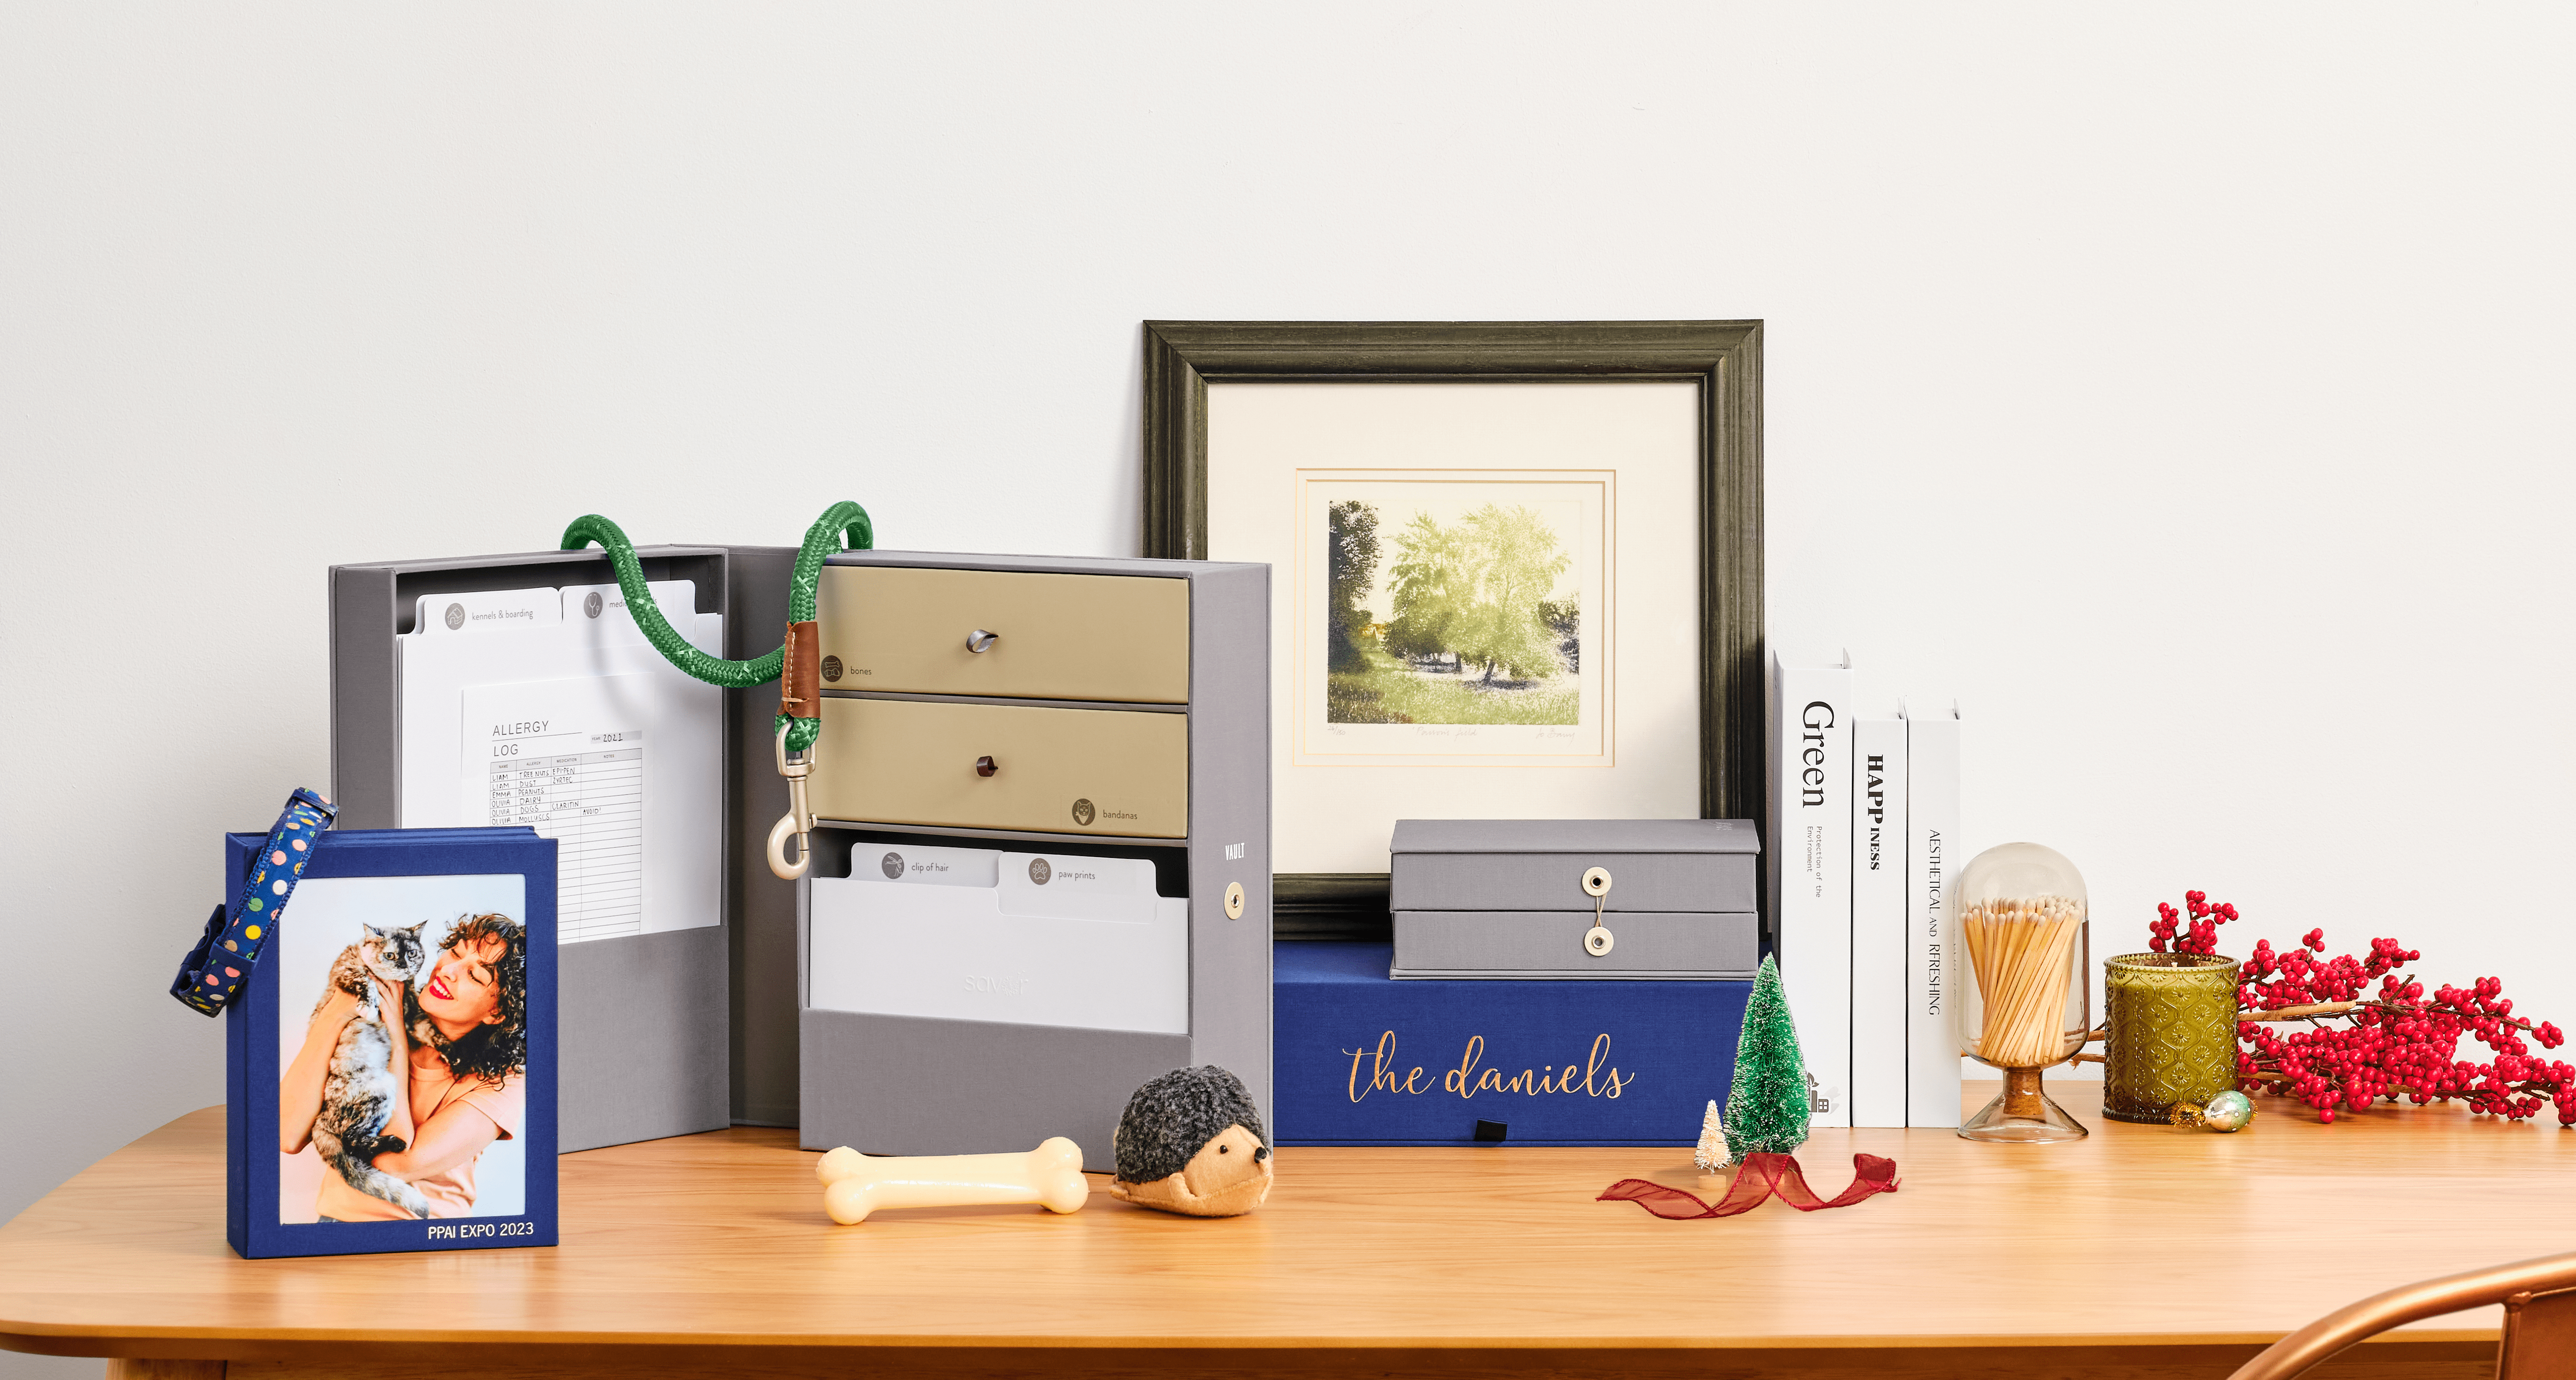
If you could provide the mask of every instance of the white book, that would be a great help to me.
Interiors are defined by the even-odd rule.
[[[1918,1127],[1956,1127],[1960,1120],[1961,1054],[1950,1011],[1950,992],[1963,975],[1950,921],[1952,875],[1967,862],[1954,848],[1960,817],[1960,718],[1955,705],[1944,711],[1907,715],[1908,875],[1908,1125]]]
[[[1902,1127],[1908,1123],[1908,869],[1907,724],[1892,701],[1878,713],[1864,703],[1854,718],[1851,860],[1852,963],[1852,1125],[1868,1127]]]
[[[1852,1033],[1850,864],[1852,675],[1847,653],[1839,665],[1801,667],[1775,659],[1769,756],[1774,767],[1765,855],[1770,874],[1775,950],[1802,1053],[1814,1084],[1811,1125],[1849,1127]]]

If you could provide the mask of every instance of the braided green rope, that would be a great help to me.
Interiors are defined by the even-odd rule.
[[[567,527],[559,546],[572,551],[596,542],[608,555],[629,609],[647,640],[681,671],[704,682],[728,688],[744,688],[776,680],[783,671],[783,646],[753,660],[727,660],[705,654],[686,641],[664,617],[651,595],[632,543],[613,521],[596,514],[582,516]],[[789,622],[814,620],[820,569],[826,556],[841,549],[844,532],[851,550],[872,548],[872,523],[861,505],[846,501],[834,504],[806,532],[795,563],[790,590]],[[820,720],[779,716],[774,727],[788,728],[787,750],[808,751],[820,733]]]

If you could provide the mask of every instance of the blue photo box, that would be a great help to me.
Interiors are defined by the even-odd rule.
[[[237,1254],[253,1258],[555,1245],[558,1240],[556,1157],[556,843],[525,827],[324,832],[315,840],[312,859],[236,999],[227,1010],[227,1240]],[[281,1221],[282,1156],[278,1149],[281,1026],[289,1000],[282,989],[296,982],[296,1016],[309,1014],[315,990],[296,958],[339,939],[315,928],[338,907],[327,883],[335,879],[384,879],[397,887],[416,881],[419,897],[516,894],[526,945],[524,1112],[515,1139],[518,1186],[506,1212],[441,1219],[316,1222]],[[233,833],[225,835],[224,895],[238,895],[268,837]],[[437,919],[416,906],[384,917],[389,922]],[[438,942],[434,923],[424,933],[426,943]]]
[[[1385,943],[1282,942],[1274,956],[1275,1140],[1283,1145],[1464,1145],[1478,1141],[1479,1122],[1499,1124],[1509,1145],[1695,1145],[1707,1101],[1724,1102],[1751,982],[1727,980],[1394,980],[1387,976],[1393,948]]]

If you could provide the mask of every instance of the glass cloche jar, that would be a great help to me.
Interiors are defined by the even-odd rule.
[[[1980,1141],[2045,1142],[2082,1138],[2089,1132],[2042,1092],[2041,1069],[2066,1061],[2083,1049],[2090,1033],[2087,893],[2081,874],[2066,857],[2044,846],[2027,842],[1998,845],[1981,853],[1957,877],[1951,890],[1954,974],[1965,974],[1951,989],[1952,1013],[1963,1053],[2004,1072],[2004,1093],[1959,1126],[1960,1137]],[[1954,965],[1961,952],[1969,959],[1964,971]]]

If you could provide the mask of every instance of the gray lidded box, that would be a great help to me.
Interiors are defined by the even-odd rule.
[[[1759,962],[1758,837],[1751,822],[1720,820],[1410,820],[1397,822],[1391,841],[1391,898],[1396,940],[1390,975],[1399,978],[1539,978],[1694,979],[1751,977]],[[1583,943],[1597,913],[1582,878],[1596,866],[1611,877],[1597,914],[1615,939],[1607,953],[1592,954]]]
[[[1074,1139],[1093,1171],[1112,1168],[1112,1132],[1130,1094],[1147,1079],[1180,1066],[1216,1063],[1239,1075],[1272,1125],[1269,582],[1266,564],[871,551],[829,557],[818,602],[827,729],[813,784],[817,861],[800,897],[799,1144],[898,1155],[1023,1151],[1054,1135]],[[951,846],[1156,856],[1166,897],[1187,893],[1187,1032],[1160,1033],[823,1009],[810,1005],[814,879],[848,876],[853,845],[890,837]],[[1123,823],[1111,797],[1089,789],[1040,821],[999,814],[979,820],[976,794],[1048,768],[1044,743],[999,751],[998,775],[977,775],[973,745],[935,762],[902,755],[914,745],[837,742],[828,726],[872,705],[888,711],[1000,718],[1040,713],[1163,718],[1184,722],[1185,813]],[[1089,601],[1064,576],[1103,576],[1186,584],[1186,598],[1154,604],[1186,622],[1169,626],[1105,616],[1108,595]],[[879,644],[856,651],[840,600],[862,589],[852,566],[898,572],[901,605],[883,608]],[[921,784],[874,779],[867,794],[828,779],[840,752],[878,748],[930,778]],[[1097,612],[1108,635],[1167,638],[1143,655],[1086,660],[1087,639],[1065,633]],[[1097,688],[1129,660],[1170,661],[1185,640],[1185,668],[1139,692]],[[1035,649],[1062,684],[1001,659]],[[972,651],[967,632],[998,632],[998,651]],[[1033,583],[994,576],[1060,577]]]

